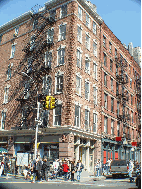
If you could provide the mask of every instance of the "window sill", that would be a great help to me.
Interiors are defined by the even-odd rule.
[[[76,95],[82,98],[82,96],[80,94],[76,93],[75,92]]]
[[[55,66],[55,68],[62,66],[66,65],[64,64],[66,63],[59,65]]]

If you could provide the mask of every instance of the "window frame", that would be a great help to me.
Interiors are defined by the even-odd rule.
[[[97,126],[98,126],[98,116],[96,112],[93,112],[93,129],[92,129],[94,133],[97,133]],[[94,129],[94,128],[96,128]],[[94,131],[95,130],[95,131]]]
[[[53,116],[54,114],[53,119],[53,125],[56,126],[61,126],[61,124],[56,124],[55,123],[56,117],[59,117],[61,123],[62,123],[62,105],[58,105],[54,110]],[[59,112],[56,116],[55,112],[56,114],[56,108],[60,108],[60,114]],[[57,122],[59,123],[59,121]]]
[[[80,96],[81,96],[81,78],[82,80],[81,76],[77,75],[76,76],[76,94]],[[79,78],[79,82],[80,86],[78,88],[77,83],[77,78]],[[78,90],[77,91],[77,89],[78,89]],[[79,92],[79,93],[78,94],[78,92]]]
[[[81,68],[82,66],[82,51],[79,49],[77,49],[77,67]],[[79,63],[79,64],[78,65],[78,63]]]
[[[93,32],[96,36],[97,32],[97,25],[95,21],[93,21]]]
[[[82,22],[82,16],[83,8],[82,10],[81,6],[78,5],[78,17]]]
[[[107,109],[108,109],[108,93],[107,95],[104,91],[104,108]]]
[[[97,42],[93,41],[93,53],[96,58],[97,56]]]
[[[81,26],[77,25],[77,38],[80,43],[82,43],[82,29],[81,25],[79,25]]]
[[[86,11],[86,25],[89,29],[90,27],[90,17],[88,13]]]
[[[6,113],[7,112],[3,111],[1,113],[1,130],[4,130],[5,128],[6,115]]]
[[[59,94],[63,93],[63,87],[64,79],[64,75],[62,74],[60,75],[56,75],[55,78],[55,94]],[[57,89],[59,88],[59,92]],[[59,80],[59,84],[58,82]],[[59,87],[57,87],[58,85]]]
[[[90,111],[87,109],[85,109],[85,130],[89,130],[90,122]],[[86,120],[86,118],[87,118],[87,119]],[[87,124],[86,125],[86,123],[87,123]]]
[[[86,40],[85,41],[86,45],[86,49],[90,51],[90,35],[86,33]]]
[[[93,62],[93,67],[94,69],[93,70],[95,79],[97,80],[97,66],[98,66],[96,62]]]
[[[61,24],[59,27],[59,39],[58,37],[59,40],[57,41],[61,41],[66,40],[66,28],[67,24]],[[62,30],[63,29],[65,30]]]
[[[67,16],[67,4],[61,6],[60,18],[63,18]],[[65,10],[64,11],[64,9],[65,9]]]
[[[11,53],[10,58],[14,58],[16,49],[16,44],[12,44],[11,51]]]
[[[94,105],[97,105],[97,99],[98,87],[94,86],[93,87],[93,93],[94,101]]]
[[[75,127],[80,128],[81,118],[81,106],[76,104],[75,105],[75,118],[74,123]],[[76,108],[78,108],[78,112],[79,110],[77,117],[76,114]],[[77,124],[78,122],[79,124],[80,125]],[[78,120],[78,121],[77,122],[77,120]]]
[[[57,49],[57,66],[60,66],[65,64],[65,47],[61,47]]]
[[[108,134],[108,117],[106,116],[104,116],[104,133],[107,134]]]
[[[89,101],[90,93],[90,85],[89,81],[85,81],[85,99]],[[86,83],[87,85],[87,90],[86,87]],[[87,98],[86,99],[86,97],[87,97]]]

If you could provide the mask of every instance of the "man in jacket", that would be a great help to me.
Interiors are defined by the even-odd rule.
[[[62,164],[64,175],[64,181],[67,181],[67,176],[69,168],[66,161],[64,161],[63,166]]]
[[[80,179],[81,173],[84,168],[84,166],[81,162],[81,160],[78,160],[76,167],[77,169],[77,181],[80,182]]]

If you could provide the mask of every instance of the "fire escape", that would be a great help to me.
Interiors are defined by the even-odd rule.
[[[129,100],[129,95],[127,89],[128,80],[128,76],[127,76],[126,72],[128,65],[126,60],[120,55],[118,58],[115,58],[116,66],[116,89],[117,103],[119,107],[117,107],[117,116],[119,128],[117,129],[119,130],[117,134],[116,140],[118,143],[122,143],[122,141],[130,140],[130,133],[128,132],[129,128],[129,123],[130,117],[128,108],[126,108],[126,106]],[[120,109],[122,110],[120,113]]]
[[[30,28],[28,34],[25,38],[25,45],[23,49],[24,54],[19,64],[15,70],[13,76],[19,75],[20,73],[20,78],[19,85],[15,87],[15,89],[11,95],[10,100],[16,99],[19,102],[17,107],[13,111],[9,117],[8,126],[13,125],[12,129],[35,129],[36,123],[35,121],[37,112],[37,99],[40,98],[40,94],[47,95],[50,87],[51,90],[51,82],[48,86],[48,90],[43,90],[43,81],[46,77],[46,85],[52,79],[48,77],[50,72],[52,71],[51,66],[52,60],[49,61],[50,54],[48,52],[52,49],[53,45],[53,38],[48,35],[47,39],[47,31],[50,31],[53,26],[56,20],[50,15],[48,10],[44,10],[40,12],[35,12],[31,15],[31,19],[27,26]],[[41,110],[40,114],[42,118],[41,123],[41,127],[47,126],[48,119],[46,118],[48,113],[47,110]]]

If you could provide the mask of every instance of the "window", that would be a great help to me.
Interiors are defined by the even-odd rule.
[[[90,49],[90,37],[87,33],[86,35],[86,47],[89,51]]]
[[[117,81],[116,83],[116,95],[120,94],[119,93],[119,85]]]
[[[59,48],[58,51],[58,65],[62,65],[66,62],[64,61],[65,55],[65,48]]]
[[[88,130],[89,128],[89,120],[90,114],[89,110],[85,109],[85,129]]]
[[[97,114],[95,113],[93,113],[93,132],[96,133],[97,133]]]
[[[80,109],[81,109],[79,105],[75,105],[75,121],[74,125],[77,127],[80,127],[80,121],[81,123],[80,116],[80,111],[81,113]]]
[[[113,91],[113,78],[111,78],[111,91]]]
[[[131,117],[132,123],[134,123],[133,114],[132,110],[131,112]]]
[[[60,25],[59,30],[59,41],[64,40],[65,40],[66,36],[66,24],[62,25],[64,24]]]
[[[93,20],[93,32],[96,36],[97,30],[97,26],[95,22]]]
[[[54,19],[55,20],[56,13],[56,9],[52,10],[50,10],[50,17]]]
[[[2,35],[0,35],[0,45],[2,41]]]
[[[117,49],[115,47],[115,58],[117,58]]]
[[[24,99],[28,99],[30,95],[29,93],[30,87],[30,86],[29,82],[26,82],[24,86]]]
[[[62,93],[63,91],[63,75],[57,75],[56,78],[56,93]]]
[[[130,77],[130,88],[132,88],[132,79]]]
[[[4,104],[8,103],[8,96],[9,90],[9,86],[6,86],[4,89]]]
[[[133,105],[133,95],[131,95],[131,105]]]
[[[81,78],[78,76],[76,76],[76,93],[79,95],[81,95]]]
[[[85,99],[89,100],[89,82],[85,82]]]
[[[86,13],[86,26],[89,27],[90,27],[90,18],[88,13]]]
[[[15,29],[15,33],[17,36],[19,31],[19,27],[18,25]]]
[[[63,5],[61,8],[61,18],[62,18],[66,16],[67,16],[67,5]]]
[[[93,88],[94,94],[93,93],[94,99],[94,104],[97,105],[97,87],[94,86]]]
[[[87,58],[85,61],[85,72],[89,74],[90,74],[90,62]]]
[[[7,80],[10,80],[11,78],[12,65],[10,64],[9,63],[8,68],[6,73],[7,75]]]
[[[118,65],[116,63],[116,77],[118,74]]]
[[[77,65],[80,69],[81,68],[82,60],[82,54],[80,50],[78,48],[77,50]]]
[[[50,96],[51,94],[52,81],[51,76],[47,75],[46,74],[43,78],[43,82],[42,91],[44,95]]]
[[[117,135],[119,138],[120,134],[120,123],[118,121],[117,126]]]
[[[111,119],[111,135],[114,135],[114,120]]]
[[[52,62],[52,51],[49,51],[45,52],[45,68],[47,68],[47,67],[51,68]]]
[[[129,63],[129,72],[131,75],[131,65]]]
[[[108,129],[108,119],[105,115],[104,118],[104,133],[108,134],[107,133]]]
[[[32,72],[32,65],[33,61],[31,56],[30,58],[28,58],[27,73],[28,74]]]
[[[105,53],[103,53],[104,55],[104,66],[107,66],[107,57]]]
[[[47,43],[53,43],[54,33],[54,28],[50,28],[49,30],[48,28],[47,35]]]
[[[78,7],[78,16],[81,21],[82,19],[82,9],[79,5]]]
[[[93,42],[93,52],[94,56],[98,57],[97,56],[97,43],[95,42]]]
[[[61,126],[61,115],[62,107],[63,106],[59,105],[54,109],[54,126]]]
[[[111,98],[111,112],[114,112],[114,98]]]
[[[103,34],[103,46],[106,47],[106,38]]]
[[[80,26],[78,26],[77,31],[77,37],[79,42],[82,43],[82,27]]]
[[[117,102],[117,116],[119,116],[120,112],[120,104],[121,103]]]
[[[113,62],[110,58],[110,71],[113,71]]]
[[[35,46],[35,35],[33,35],[32,37],[31,35],[30,44],[30,51],[33,51]]]
[[[11,54],[10,58],[14,58],[15,52],[15,44],[12,44]]]
[[[105,92],[104,95],[104,106],[106,110],[108,106],[108,96]]]
[[[1,124],[1,129],[5,129],[5,124],[6,116],[6,112],[2,111]]]
[[[107,88],[107,75],[104,71],[104,84]]]
[[[93,63],[94,71],[94,76],[97,81],[97,66],[96,62]]]
[[[109,44],[109,52],[112,53],[112,45],[110,41]]]
[[[35,29],[37,27],[38,23],[38,19],[36,17],[33,22],[33,29]]]

